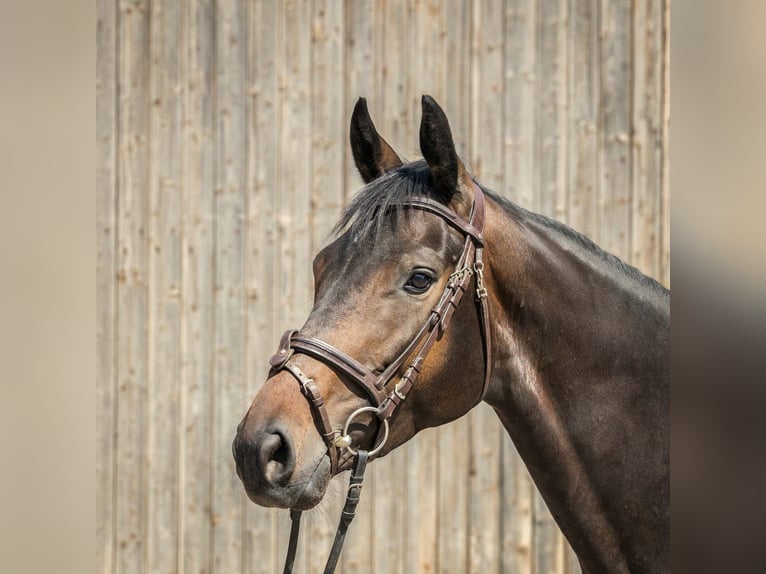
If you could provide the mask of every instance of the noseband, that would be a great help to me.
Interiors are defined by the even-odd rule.
[[[484,398],[491,374],[491,354],[488,299],[483,276],[483,264],[485,202],[483,193],[478,186],[472,183],[475,195],[470,220],[466,221],[444,205],[428,198],[412,198],[401,207],[425,211],[440,216],[445,222],[465,236],[463,251],[436,306],[432,309],[428,319],[405,349],[399,355],[380,375],[376,375],[367,367],[328,343],[302,334],[295,330],[288,330],[282,335],[277,352],[269,359],[273,373],[285,370],[295,378],[316,415],[318,430],[327,446],[331,465],[331,476],[339,471],[340,450],[346,449],[354,458],[348,493],[332,549],[325,568],[325,574],[333,573],[349,525],[355,514],[367,461],[380,452],[388,437],[389,419],[405,399],[419,376],[424,360],[434,344],[445,332],[457,307],[468,288],[471,278],[475,276],[475,293],[484,353],[484,380],[477,404]],[[369,398],[371,404],[354,411],[347,419],[342,432],[336,431],[330,421],[324,401],[314,381],[303,373],[300,368],[289,362],[295,353],[309,356],[323,363],[361,388]],[[353,449],[348,430],[352,421],[366,412],[375,413],[380,423],[371,451]],[[292,526],[284,574],[292,572],[300,524],[301,512],[291,511]],[[415,352],[414,357],[392,390],[388,390],[389,383],[395,378],[407,360]]]

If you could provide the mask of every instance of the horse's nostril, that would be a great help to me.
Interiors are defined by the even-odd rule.
[[[285,486],[295,470],[295,452],[288,433],[273,427],[265,431],[257,431],[251,434],[238,432],[232,444],[232,450],[236,465],[237,473],[248,490],[256,491]]]
[[[290,454],[290,448],[284,440],[281,440],[278,447],[272,454],[270,462],[283,465],[289,464]]]
[[[295,456],[293,447],[288,435],[276,430],[274,430],[263,435],[257,447],[258,451],[258,465],[267,484],[274,485],[284,485],[293,473],[295,466]]]

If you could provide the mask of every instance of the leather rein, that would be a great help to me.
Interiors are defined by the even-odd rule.
[[[429,198],[412,198],[401,207],[429,212],[439,216],[449,225],[465,235],[463,251],[436,306],[432,309],[428,319],[405,349],[379,376],[356,360],[328,343],[302,334],[296,330],[288,330],[282,335],[277,352],[268,360],[273,373],[285,370],[295,378],[316,416],[318,430],[327,446],[331,465],[331,476],[338,474],[340,453],[345,448],[354,458],[347,496],[331,552],[326,563],[324,574],[331,574],[336,566],[349,524],[355,515],[367,462],[381,451],[388,437],[389,419],[405,399],[419,376],[424,361],[435,342],[440,339],[447,328],[455,310],[468,289],[471,279],[475,277],[475,291],[485,362],[483,386],[477,404],[485,397],[491,374],[491,349],[488,298],[483,275],[483,263],[485,203],[484,194],[473,182],[475,197],[469,221],[465,221],[449,208]],[[371,404],[349,414],[341,433],[335,430],[328,415],[325,403],[314,381],[305,375],[300,368],[289,362],[294,353],[307,355],[323,363],[359,386],[369,397]],[[360,415],[367,412],[372,413],[381,421],[371,450],[352,449],[352,440],[348,432],[351,422]],[[300,526],[301,512],[291,510],[292,525],[284,574],[292,574]],[[413,353],[417,353],[391,391],[387,387]]]

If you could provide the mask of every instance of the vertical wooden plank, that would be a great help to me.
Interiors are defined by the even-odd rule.
[[[502,507],[501,490],[501,477],[505,474],[497,451],[502,431],[494,413],[484,402],[471,412],[471,455],[469,489],[470,493],[469,536],[469,546],[471,571],[492,572],[500,572],[503,566],[503,557],[501,553],[503,537],[501,521],[510,518],[497,510]]]
[[[504,463],[502,514],[506,521],[503,533],[503,571],[524,574],[528,574],[534,571],[535,529],[535,503],[536,489],[527,469],[507,435],[500,448],[502,450],[501,457]]]
[[[279,242],[282,246],[280,274],[283,310],[287,304],[290,308],[287,316],[281,315],[280,320],[288,320],[292,324],[303,323],[310,309],[312,288],[310,215],[311,201],[310,197],[312,160],[311,155],[311,18],[313,2],[301,2],[290,0],[281,5],[280,19],[282,56],[280,74],[281,108],[279,121],[282,134],[280,153],[280,165]]]
[[[307,261],[301,264],[309,268],[314,255],[326,244],[335,221],[344,203],[344,155],[346,138],[345,119],[350,114],[343,105],[345,92],[344,31],[344,3],[334,0],[314,0],[312,10],[310,66],[309,75],[311,87],[310,102],[310,174],[309,198],[310,208],[310,242]],[[310,523],[311,545],[308,549],[308,572],[322,572],[333,541],[338,518],[341,514],[344,496],[329,496],[322,505],[322,513],[314,516]],[[313,280],[308,286],[313,292]],[[336,478],[333,487],[342,480]],[[338,572],[343,570],[340,562]]]
[[[274,2],[260,0],[253,3],[249,16],[247,52],[250,56],[248,95],[247,148],[248,195],[246,268],[247,342],[246,396],[249,403],[266,379],[269,370],[267,360],[277,340],[279,302],[276,295],[277,287],[275,279],[277,251],[276,235],[277,171],[277,150],[281,140],[277,122],[277,109],[279,102],[277,79],[277,7]],[[277,551],[277,510],[260,507],[246,501],[243,559],[243,572],[268,574],[280,570],[282,557]]]
[[[212,380],[214,338],[213,327],[213,297],[214,229],[213,225],[214,153],[214,102],[216,86],[215,63],[215,8],[212,0],[186,4],[184,49],[187,61],[185,81],[184,127],[184,188],[182,249],[181,362],[181,422],[179,479],[181,512],[179,523],[181,542],[179,572],[199,573],[210,572],[212,500],[211,435],[213,395]]]
[[[472,35],[473,117],[472,126],[474,143],[471,160],[473,172],[488,188],[502,191],[505,185],[504,168],[504,120],[503,116],[505,92],[504,71],[504,8],[502,2],[495,0],[483,0],[474,6]],[[502,569],[501,550],[501,517],[498,511],[502,504],[501,489],[502,470],[497,449],[501,434],[501,427],[493,411],[484,403],[471,412],[471,453],[472,457],[470,479],[470,529],[469,550],[470,570],[480,572],[498,572]]]
[[[670,0],[662,0],[662,35],[663,39],[662,48],[662,125],[662,175],[661,230],[662,237],[661,248],[661,268],[659,276],[664,285],[670,287],[670,223],[671,219],[670,208],[670,138],[669,133],[670,111]]]
[[[536,103],[537,94],[538,18],[536,3],[532,0],[507,0],[505,17],[505,97],[503,114],[505,127],[504,148],[505,181],[506,187],[503,193],[527,209],[535,210],[538,196],[539,179],[538,139],[537,120],[539,109]]]
[[[554,552],[554,558],[555,572],[563,574],[574,574],[579,571],[579,566],[576,557],[563,533],[557,527],[556,532]]]
[[[539,6],[538,58],[539,66],[538,99],[540,107],[539,117],[540,199],[539,203],[540,213],[562,221],[567,220],[568,190],[568,122],[569,80],[568,76],[569,26],[569,0],[544,0]],[[557,537],[561,536],[557,526],[539,492],[535,489],[534,559],[536,572],[561,572],[556,561]]]
[[[663,77],[662,58],[662,0],[652,0],[635,4],[633,12],[633,62],[632,149],[632,244],[631,263],[652,277],[660,277],[661,242],[663,137],[662,126],[663,117],[662,102]]]
[[[437,442],[436,481],[438,489],[437,513],[437,551],[435,572],[468,572],[468,519],[470,456],[467,446],[469,442],[469,417],[462,418],[437,430]],[[445,62],[449,70],[445,77],[444,93],[440,101],[448,115],[458,155],[466,159],[470,171],[471,98],[470,82],[471,74],[470,68],[471,10],[467,3],[457,0],[445,1]]]
[[[504,79],[504,10],[502,1],[497,0],[481,0],[474,9],[473,36],[473,81],[480,87],[473,100],[475,121],[473,126],[474,154],[471,160],[474,174],[489,188],[503,193],[505,181],[503,165],[504,113],[505,84]]]
[[[417,80],[409,72],[411,55],[410,50],[412,23],[408,0],[396,0],[383,4],[381,9],[383,42],[381,59],[382,73],[382,115],[382,134],[403,156],[412,157],[412,150],[417,149],[417,134],[419,114],[413,117],[413,111],[410,106],[411,83]]]
[[[631,204],[631,156],[630,152],[631,92],[631,4],[623,1],[601,0],[601,119],[602,131],[600,139],[601,170],[600,203],[601,212],[600,225],[600,243],[605,250],[625,260],[630,258],[631,222],[630,212]]]
[[[344,30],[345,16],[343,3],[329,0],[313,0],[313,10],[311,68],[312,146],[311,150],[312,164],[311,206],[312,238],[310,256],[314,255],[327,241],[333,226],[344,204],[344,159],[347,135],[346,118],[350,116],[350,107],[344,106],[345,84],[341,79],[345,77],[344,44]]]
[[[508,0],[504,19],[505,31],[505,84],[504,113],[505,119],[504,142],[505,194],[524,207],[533,210],[539,209],[539,139],[538,121],[540,109],[537,103],[538,70],[539,18],[537,3],[530,0]],[[530,573],[533,567],[533,503],[534,487],[525,466],[504,430],[498,448],[502,464],[502,494],[500,512],[503,517],[501,546],[502,568],[503,572]]]
[[[533,572],[544,572],[554,574],[563,572],[556,566],[561,566],[563,569],[563,564],[557,565],[556,556],[556,539],[558,529],[540,493],[535,488],[534,501],[534,565]]]
[[[599,211],[598,203],[599,175],[598,155],[600,94],[599,9],[599,0],[571,1],[570,96],[570,115],[571,119],[569,149],[570,165],[568,219],[568,224],[598,242],[600,228],[598,223]]]
[[[375,52],[374,48],[376,15],[379,11],[374,3],[346,0],[344,10],[344,33],[345,43],[344,54],[345,68],[344,79],[345,91],[343,113],[343,137],[344,163],[346,172],[344,183],[346,200],[361,187],[362,183],[353,160],[348,142],[347,130],[352,109],[359,97],[366,97],[371,113],[383,107],[375,91],[375,75],[380,67],[374,56]],[[382,121],[381,117],[372,119]]]
[[[120,5],[119,62],[120,119],[119,124],[119,181],[120,199],[118,215],[118,288],[117,311],[119,319],[117,375],[118,381],[116,463],[116,558],[115,569],[119,574],[144,571],[146,526],[145,441],[147,358],[147,243],[146,239],[149,177],[149,124],[148,120],[150,15],[146,1],[138,0]]]
[[[278,231],[279,259],[277,265],[281,312],[278,319],[281,328],[303,325],[310,309],[312,298],[311,236],[310,227],[312,150],[311,139],[311,21],[313,9],[313,1],[288,0],[279,4],[278,28],[281,56],[279,74],[280,97],[279,128],[282,137],[279,152]],[[296,570],[308,571],[308,550],[312,545],[311,528],[305,528],[296,560]],[[278,529],[278,555],[283,556],[286,551],[289,531],[288,521],[283,521]]]
[[[117,171],[117,133],[118,111],[117,73],[118,10],[114,2],[102,0],[98,2],[96,93],[97,111],[97,145],[98,155],[96,176],[97,182],[96,227],[97,265],[96,272],[97,322],[96,433],[96,572],[107,573],[113,571],[115,510],[114,503],[114,453],[116,393],[115,385],[116,327],[118,321],[116,303],[117,230],[116,213],[118,202]]]
[[[567,179],[568,169],[568,55],[569,9],[568,0],[545,0],[540,4],[539,58],[539,70],[540,134],[539,138],[540,152],[540,212],[559,220],[565,220],[567,215],[568,183]]]
[[[149,270],[148,364],[147,477],[147,571],[171,573],[178,571],[178,436],[179,420],[178,401],[179,391],[180,289],[181,283],[180,270],[181,184],[182,176],[180,138],[183,95],[181,87],[181,60],[182,50],[181,13],[178,4],[151,4],[150,119],[151,149],[150,163],[148,236],[149,246],[148,260]]]
[[[244,3],[240,0],[226,0],[218,3],[215,24],[216,51],[215,140],[216,179],[214,205],[215,250],[214,255],[214,343],[212,451],[212,545],[212,570],[218,572],[236,572],[241,570],[242,555],[241,540],[243,527],[242,512],[244,503],[242,490],[237,481],[230,445],[237,425],[245,409],[244,373],[245,331],[243,291],[246,235],[244,220],[246,206],[245,77],[247,72],[244,30],[246,16]]]

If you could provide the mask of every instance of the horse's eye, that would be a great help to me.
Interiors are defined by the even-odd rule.
[[[405,290],[411,293],[420,294],[425,292],[429,289],[433,282],[433,278],[430,275],[423,271],[415,271],[410,276],[405,286]]]

